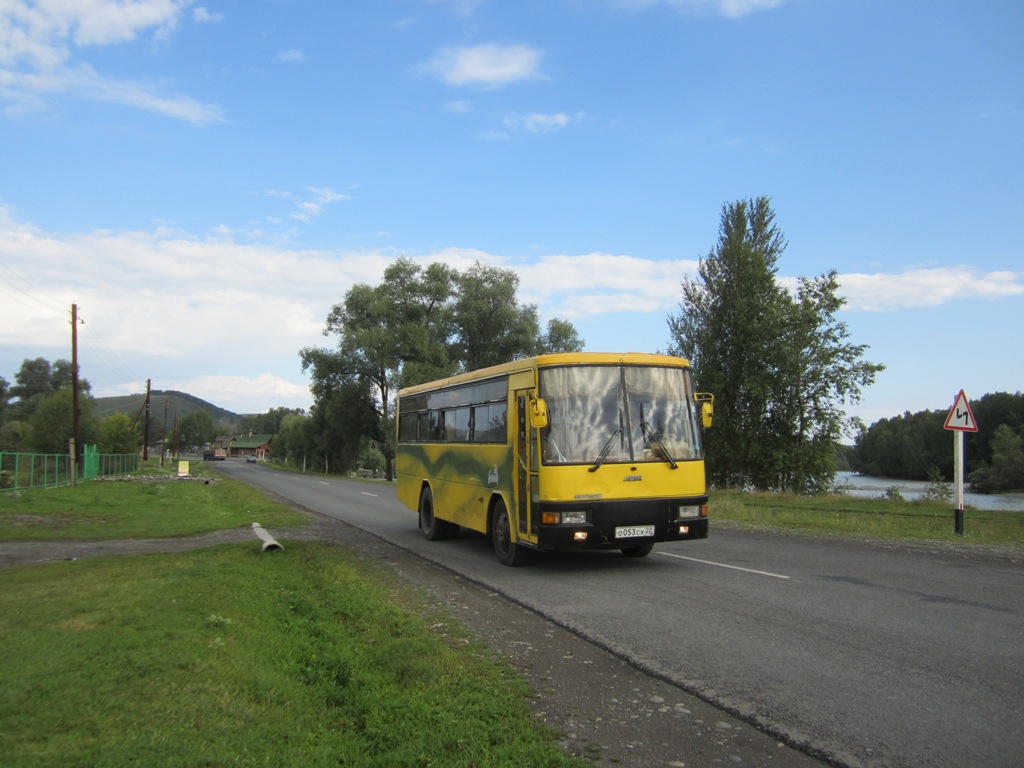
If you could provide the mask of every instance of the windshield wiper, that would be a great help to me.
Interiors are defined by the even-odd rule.
[[[611,435],[598,455],[596,462],[592,466],[588,468],[588,472],[595,472],[602,464],[610,451],[613,441],[622,433],[622,429],[618,428]]]
[[[671,469],[677,469],[678,465],[673,458],[665,445],[650,426],[646,422],[644,418],[643,403],[640,403],[640,425],[643,434],[648,441],[652,442],[658,447],[669,464]]]
[[[642,428],[647,439],[652,442],[658,447],[665,459],[669,464],[671,469],[677,469],[678,465],[661,439],[645,424],[641,422]]]

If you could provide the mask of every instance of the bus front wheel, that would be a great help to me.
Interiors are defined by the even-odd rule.
[[[512,528],[509,515],[504,502],[499,500],[495,505],[492,515],[492,541],[495,554],[499,562],[507,566],[517,566],[526,561],[527,551],[522,547],[512,541]]]
[[[623,555],[627,557],[637,558],[641,558],[645,557],[651,553],[653,549],[653,544],[650,543],[640,545],[631,547],[625,547],[621,550]]]
[[[431,489],[426,487],[422,490],[419,506],[419,527],[426,539],[432,541],[437,541],[445,539],[451,535],[452,525],[446,521],[437,519],[434,513],[434,508]]]

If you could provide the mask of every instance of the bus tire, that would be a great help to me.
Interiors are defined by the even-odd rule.
[[[431,489],[426,487],[422,490],[419,505],[419,527],[426,539],[432,541],[439,541],[448,537],[450,529],[449,524],[445,521],[437,519],[435,515]]]
[[[641,545],[629,547],[625,547],[621,549],[623,555],[627,557],[636,558],[641,558],[645,557],[651,553],[653,549],[653,542]]]
[[[512,541],[512,526],[507,509],[503,501],[499,499],[495,504],[492,514],[492,542],[495,555],[501,564],[512,567],[520,565],[525,562],[528,554],[524,548]]]

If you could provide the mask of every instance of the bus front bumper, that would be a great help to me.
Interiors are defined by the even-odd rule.
[[[590,504],[570,503],[542,503],[535,516],[538,550],[571,548],[594,549],[619,549],[642,546],[654,543],[708,538],[707,496],[696,497],[650,500],[634,500],[626,502],[605,501]],[[545,522],[554,519],[560,522]]]

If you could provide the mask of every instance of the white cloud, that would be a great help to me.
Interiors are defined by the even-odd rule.
[[[255,376],[240,376],[226,375],[204,376],[161,382],[161,388],[186,392],[216,405],[238,413],[245,413],[252,402],[251,393],[258,392],[269,403],[311,403],[311,398],[307,384],[291,382],[273,374],[265,373]],[[309,407],[303,405],[285,407]],[[276,404],[269,407],[281,407]]]
[[[149,376],[159,389],[180,389],[241,412],[258,412],[275,406],[308,407],[309,399],[297,352],[305,346],[331,346],[335,341],[321,335],[327,313],[355,283],[376,284],[398,254],[395,250],[307,250],[238,241],[230,227],[218,227],[207,237],[169,229],[52,233],[16,220],[0,207],[0,374],[10,379],[26,356],[67,357],[69,305],[76,302],[86,323],[79,332],[85,374],[98,395],[140,390]],[[471,248],[454,247],[406,254],[424,266],[439,261],[463,271],[476,262],[512,269],[520,276],[520,301],[537,305],[542,318],[561,317],[577,322],[621,314],[665,317],[678,309],[682,279],[694,276],[699,262],[687,259],[659,261],[629,255],[601,253],[543,255],[526,260]],[[884,312],[935,306],[960,299],[991,300],[1024,296],[1024,275],[1018,272],[985,272],[970,266],[912,269],[901,273],[847,274],[839,278],[850,311]],[[337,197],[334,191],[311,188],[311,196]]]
[[[305,196],[297,199],[289,195],[289,199],[293,199],[299,210],[290,214],[291,218],[307,223],[322,213],[325,206],[332,203],[344,201],[351,199],[350,195],[339,193],[330,188],[322,187],[306,187]]]
[[[112,0],[89,0],[85,2],[52,1],[43,3],[30,3],[25,0],[4,0],[0,5],[0,100],[8,102],[7,115],[40,108],[46,95],[73,95],[102,102],[120,104],[197,124],[204,124],[222,120],[219,107],[199,103],[190,97],[161,95],[158,88],[145,82],[109,80],[80,58],[87,54],[89,48],[132,42],[144,33],[152,33],[154,39],[163,40],[173,31],[190,0],[135,0],[131,3]]]
[[[304,61],[306,57],[304,52],[300,49],[289,49],[278,54],[277,59],[282,62],[287,62]]]
[[[536,134],[546,133],[567,128],[572,122],[578,122],[583,119],[583,112],[572,116],[565,113],[544,114],[538,113],[509,115],[503,122],[509,129],[520,130]]]
[[[431,3],[438,5],[444,5],[449,7],[457,14],[463,16],[469,16],[478,8],[483,0],[430,0]]]
[[[330,345],[321,333],[328,310],[357,282],[375,283],[395,255],[386,251],[317,251],[242,244],[224,236],[223,229],[209,239],[169,230],[124,232],[46,233],[28,224],[16,222],[0,210],[0,357],[7,363],[0,371],[9,381],[27,350],[52,359],[68,356],[67,314],[71,304],[77,303],[86,322],[79,335],[85,376],[106,395],[114,385],[137,387],[138,380],[153,376],[159,388],[176,388],[169,380],[187,382],[202,377],[239,377],[273,386],[244,390],[249,412],[285,404],[306,408],[309,398],[283,401],[270,394],[306,391],[297,352],[304,346]],[[231,386],[210,400],[219,403],[235,402],[240,393]],[[115,372],[99,374],[100,357],[115,360]]]
[[[473,47],[444,48],[430,61],[417,69],[422,72],[434,75],[450,86],[471,86],[489,88],[497,88],[517,82],[541,77],[539,70],[543,52],[526,45],[508,45],[486,44]]]
[[[729,18],[738,18],[757,11],[774,9],[781,6],[786,0],[611,0],[613,5],[630,9],[641,9],[664,3],[669,5],[684,13],[714,12]]]
[[[224,19],[223,13],[215,13],[202,6],[197,6],[193,11],[192,17],[195,22],[201,24],[218,22]]]
[[[990,300],[1024,295],[1024,275],[1008,271],[985,272],[973,267],[959,265],[955,266],[913,269],[900,273],[851,273],[838,276],[841,286],[840,292],[848,301],[846,309],[879,312],[911,308],[939,306],[958,299],[977,299]]]
[[[694,274],[698,264],[696,260],[655,261],[632,256],[594,252],[581,255],[556,255],[542,256],[535,263],[515,266],[521,277],[521,292],[525,301],[535,303],[544,308],[544,314],[565,317],[571,319],[615,313],[621,311],[644,312],[665,312],[674,309],[681,293],[680,284],[683,278]]]

